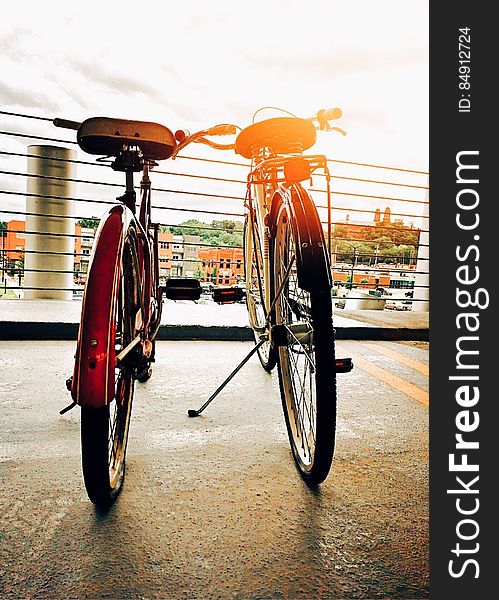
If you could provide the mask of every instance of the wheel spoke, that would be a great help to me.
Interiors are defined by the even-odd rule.
[[[250,323],[254,331],[256,343],[261,341],[261,334],[265,332],[269,325],[264,278],[264,257],[263,244],[254,215],[251,211],[245,224],[244,236],[245,264],[246,300]],[[257,351],[262,365],[269,372],[275,364],[275,354],[271,347],[270,341],[266,341]]]

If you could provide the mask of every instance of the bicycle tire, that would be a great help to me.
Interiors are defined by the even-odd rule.
[[[107,507],[113,502],[119,493],[123,484],[125,473],[125,460],[134,390],[135,353],[133,349],[115,369],[115,395],[110,404],[97,408],[81,406],[81,435],[82,463],[85,486],[90,500],[98,506]],[[135,336],[135,316],[139,304],[138,265],[136,239],[131,230],[125,238],[122,250],[119,276],[114,287],[113,309],[116,327],[113,327],[114,342],[117,354],[131,342]]]
[[[286,281],[276,300],[275,309],[275,325],[284,325],[285,343],[278,346],[278,374],[281,397],[287,430],[295,462],[303,479],[311,486],[323,482],[329,473],[334,453],[336,426],[336,386],[334,332],[332,320],[332,305],[330,287],[326,285],[307,291],[299,287],[296,253],[297,238],[300,224],[295,221],[291,211],[283,204],[277,216],[274,241],[274,294],[278,292],[282,282]],[[319,241],[308,238],[308,244],[325,243],[321,232]],[[310,272],[312,266],[305,263],[300,267]],[[305,241],[306,232],[299,241]],[[285,278],[291,263],[287,281]],[[321,256],[321,260],[327,261],[326,257]]]
[[[262,245],[255,220],[251,220],[248,214],[244,222],[243,235],[244,261],[245,271],[246,303],[250,324],[253,330],[256,344],[260,341],[260,332],[266,328],[266,321],[265,300]],[[267,372],[271,372],[277,364],[277,351],[268,340],[257,351],[261,365]],[[251,268],[248,270],[248,254],[251,254]],[[272,273],[272,264],[269,272]]]

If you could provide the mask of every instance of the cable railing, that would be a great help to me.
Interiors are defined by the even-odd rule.
[[[428,290],[428,226],[427,171],[329,158],[332,179],[331,260],[335,289],[349,289],[349,299],[363,299],[359,291],[402,290],[412,302],[427,302],[427,298],[410,298],[415,288]],[[75,142],[40,133],[19,131],[15,119],[34,119],[50,128],[51,118],[0,111],[0,115],[13,118],[14,125],[0,129],[0,197],[4,198],[0,219],[6,225],[0,233],[0,272],[4,290],[8,275],[20,277],[18,286],[8,285],[12,290],[82,290],[75,282],[72,288],[23,286],[23,273],[74,274],[74,282],[84,281],[91,253],[79,251],[82,241],[94,237],[88,233],[75,232],[74,225],[95,219],[96,205],[109,206],[117,203],[111,193],[124,186],[112,180],[110,168],[93,178],[94,169],[109,165],[105,162],[55,157],[50,162],[70,163],[85,173],[81,175],[69,177],[31,173],[26,169],[26,160],[41,158],[25,149],[8,147],[14,139],[17,146],[33,141],[75,147]],[[213,277],[209,271],[218,261],[202,255],[207,252],[238,252],[242,264],[242,224],[245,214],[243,208],[246,180],[243,173],[237,175],[233,169],[248,169],[249,163],[188,155],[177,157],[179,170],[155,168],[152,209],[162,234],[170,237],[159,251],[161,275],[187,276],[188,266],[199,279],[221,284],[226,283],[227,275]],[[71,214],[58,215],[58,219],[73,221],[72,231],[60,233],[27,229],[26,223],[31,217],[52,219],[54,215],[27,209],[25,201],[41,199],[70,202]],[[74,270],[25,267],[24,256],[30,254],[44,256],[74,256]],[[75,252],[54,249],[48,250],[27,248],[25,236],[40,239],[72,238]],[[69,184],[78,191],[67,195],[26,191],[28,179],[40,179],[52,185]],[[328,191],[311,183],[309,189],[316,202],[323,225],[327,225],[327,206],[321,205],[321,196]],[[224,260],[231,284],[242,277]],[[164,185],[161,180],[171,178],[183,185]],[[216,239],[224,234],[230,235],[230,242]],[[21,228],[11,224],[17,221],[25,222]],[[182,222],[183,218],[195,219],[196,223]],[[372,175],[373,169],[383,174],[379,177]],[[401,193],[391,194],[387,191],[395,188]],[[411,181],[402,181],[407,174]]]

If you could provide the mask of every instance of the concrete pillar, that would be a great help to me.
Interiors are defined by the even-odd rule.
[[[429,312],[429,288],[420,286],[429,286],[429,232],[422,232],[420,235],[420,245],[418,249],[418,257],[416,269],[417,271],[415,282],[414,294],[413,298],[418,301],[413,303],[412,310],[414,311]],[[425,197],[426,204],[423,205],[423,216],[428,217],[429,213],[429,192],[427,191]],[[420,219],[422,224],[421,229],[429,230],[429,218]]]
[[[66,179],[64,180],[47,179],[36,177],[28,177],[27,192],[36,196],[26,196],[26,231],[34,234],[26,233],[26,243],[24,288],[42,288],[38,290],[25,289],[24,299],[45,299],[72,300],[75,237],[71,237],[75,232],[75,223],[73,219],[63,218],[73,214],[73,201],[66,199],[74,196],[75,184],[66,180],[76,176],[76,163],[66,162],[67,159],[75,160],[77,156],[75,150],[52,146],[30,145],[27,153],[35,158],[28,158],[27,170],[29,174]],[[66,273],[56,273],[48,271],[69,271]],[[60,291],[49,289],[58,287]],[[65,197],[60,199],[51,196]]]

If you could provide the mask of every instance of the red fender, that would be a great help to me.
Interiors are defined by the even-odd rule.
[[[119,284],[119,278],[124,240],[134,217],[130,210],[123,205],[112,207],[103,218],[97,231],[93,252],[89,267],[82,308],[71,393],[73,399],[77,404],[88,407],[102,407],[110,403],[115,395],[115,305],[116,289]]]

